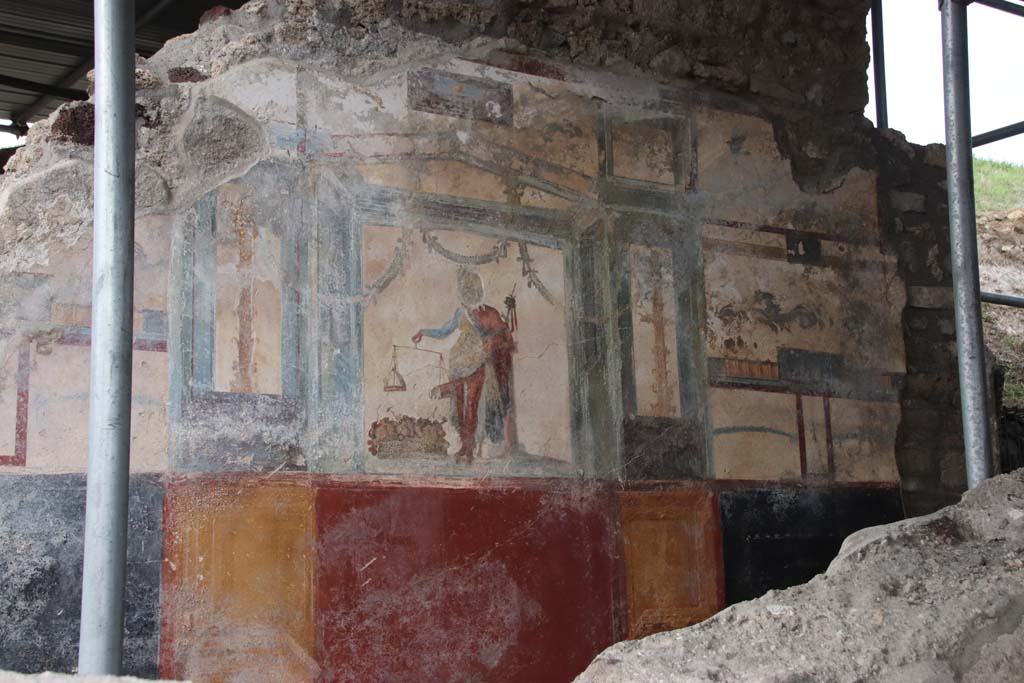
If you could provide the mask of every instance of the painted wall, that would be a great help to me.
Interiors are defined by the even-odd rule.
[[[715,109],[689,93],[553,66],[538,75],[488,64],[510,61],[504,52],[450,58],[429,68],[414,64],[360,84],[278,60],[249,62],[216,79],[172,88],[184,102],[179,124],[168,131],[184,168],[203,168],[206,184],[180,169],[174,193],[140,217],[137,242],[135,466],[146,471],[298,470],[513,476],[617,476],[624,466],[630,478],[810,479],[894,483],[898,395],[905,370],[900,320],[906,296],[892,257],[881,251],[875,171],[855,166],[822,191],[802,191],[775,141],[773,124],[746,104],[723,97]],[[5,467],[38,472],[83,470],[88,332],[88,238],[11,277],[9,319],[22,329],[7,336],[0,411],[15,423],[5,439]],[[232,153],[221,168],[205,157]]]
[[[85,477],[82,473],[51,475],[0,475],[0,549],[0,659],[0,669],[20,672],[72,671],[77,665],[85,502]],[[130,507],[125,600],[126,613],[123,669],[126,675],[158,678],[157,656],[160,633],[159,619],[160,579],[163,537],[163,483],[154,475],[133,475],[130,484]]]
[[[274,10],[254,5],[173,43],[141,68],[132,470],[153,489],[143,509],[163,510],[163,524],[146,528],[147,582],[160,566],[159,608],[150,582],[132,610],[140,629],[139,672],[204,681],[398,681],[407,680],[568,681],[610,642],[698,622],[730,601],[803,579],[824,565],[842,533],[901,516],[895,451],[906,368],[902,327],[907,288],[881,238],[878,171],[870,160],[847,165],[817,186],[807,183],[778,114],[755,100],[530,54],[493,39],[457,46],[405,32],[395,49],[340,61],[301,60],[234,35]],[[48,225],[44,236],[7,247],[0,300],[0,471],[24,499],[0,520],[0,542],[18,544],[19,523],[48,540],[50,527],[31,527],[52,505],[48,490],[85,472],[89,335],[88,144],[48,138],[42,123],[0,188],[0,235]],[[4,608],[11,624],[51,623],[53,607],[77,613],[76,556],[43,545],[31,553],[69,577],[46,606]],[[61,621],[62,658],[25,654],[15,667],[69,666],[74,637]],[[194,53],[223,38],[240,51],[200,71]],[[86,117],[89,104],[64,108],[56,117]],[[59,516],[79,525],[80,501]]]

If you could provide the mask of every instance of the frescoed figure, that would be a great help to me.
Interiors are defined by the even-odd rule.
[[[452,423],[459,433],[461,446],[456,456],[457,461],[470,464],[483,435],[492,442],[504,444],[503,455],[511,454],[516,445],[512,387],[512,357],[514,342],[508,323],[497,309],[483,303],[484,293],[480,275],[468,268],[460,266],[457,277],[457,286],[460,304],[449,321],[439,328],[421,329],[411,339],[417,345],[424,336],[442,340],[458,330],[459,336],[449,353],[449,381],[433,388],[431,398],[449,398],[453,402]]]

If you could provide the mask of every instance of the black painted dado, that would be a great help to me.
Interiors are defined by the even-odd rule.
[[[720,496],[727,603],[733,603],[758,597],[771,589],[781,589],[805,582],[824,570],[835,556],[846,536],[862,528],[896,521],[903,518],[900,496],[897,488],[761,488],[724,490]]]
[[[81,474],[0,476],[0,669],[24,672],[52,671],[71,672],[77,663],[85,500],[85,476]],[[132,475],[130,489],[129,533],[124,668],[126,674],[151,678],[158,678],[159,594],[162,542],[163,483],[158,475]]]

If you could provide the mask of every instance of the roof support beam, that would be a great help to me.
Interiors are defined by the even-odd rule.
[[[75,43],[23,34],[4,30],[0,30],[0,44],[10,45],[60,54],[84,56],[92,55],[92,45],[81,43]]]
[[[0,124],[0,133],[7,133],[15,135],[19,137],[26,135],[28,131],[28,127],[11,123],[13,124]]]
[[[44,95],[69,100],[87,99],[88,95],[87,91],[45,84],[0,74],[0,86],[4,86],[15,89],[30,92],[40,93]]]
[[[59,79],[57,86],[63,88],[71,87],[89,72],[92,68],[94,63],[91,58],[86,58],[71,68]],[[17,124],[25,124],[50,102],[50,96],[43,94],[21,110],[12,114],[13,121]],[[149,23],[177,0],[155,0],[154,4],[140,17],[134,23],[135,31]]]

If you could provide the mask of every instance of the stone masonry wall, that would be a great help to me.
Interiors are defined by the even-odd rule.
[[[898,258],[898,271],[907,284],[908,300],[902,321],[907,358],[907,376],[901,397],[902,419],[897,439],[897,457],[906,512],[911,516],[928,513],[957,501],[966,487],[958,383],[946,189],[945,148],[937,143],[926,147],[910,144],[896,131],[886,131],[877,136],[880,165],[880,182],[887,190],[880,195],[885,240]]]

